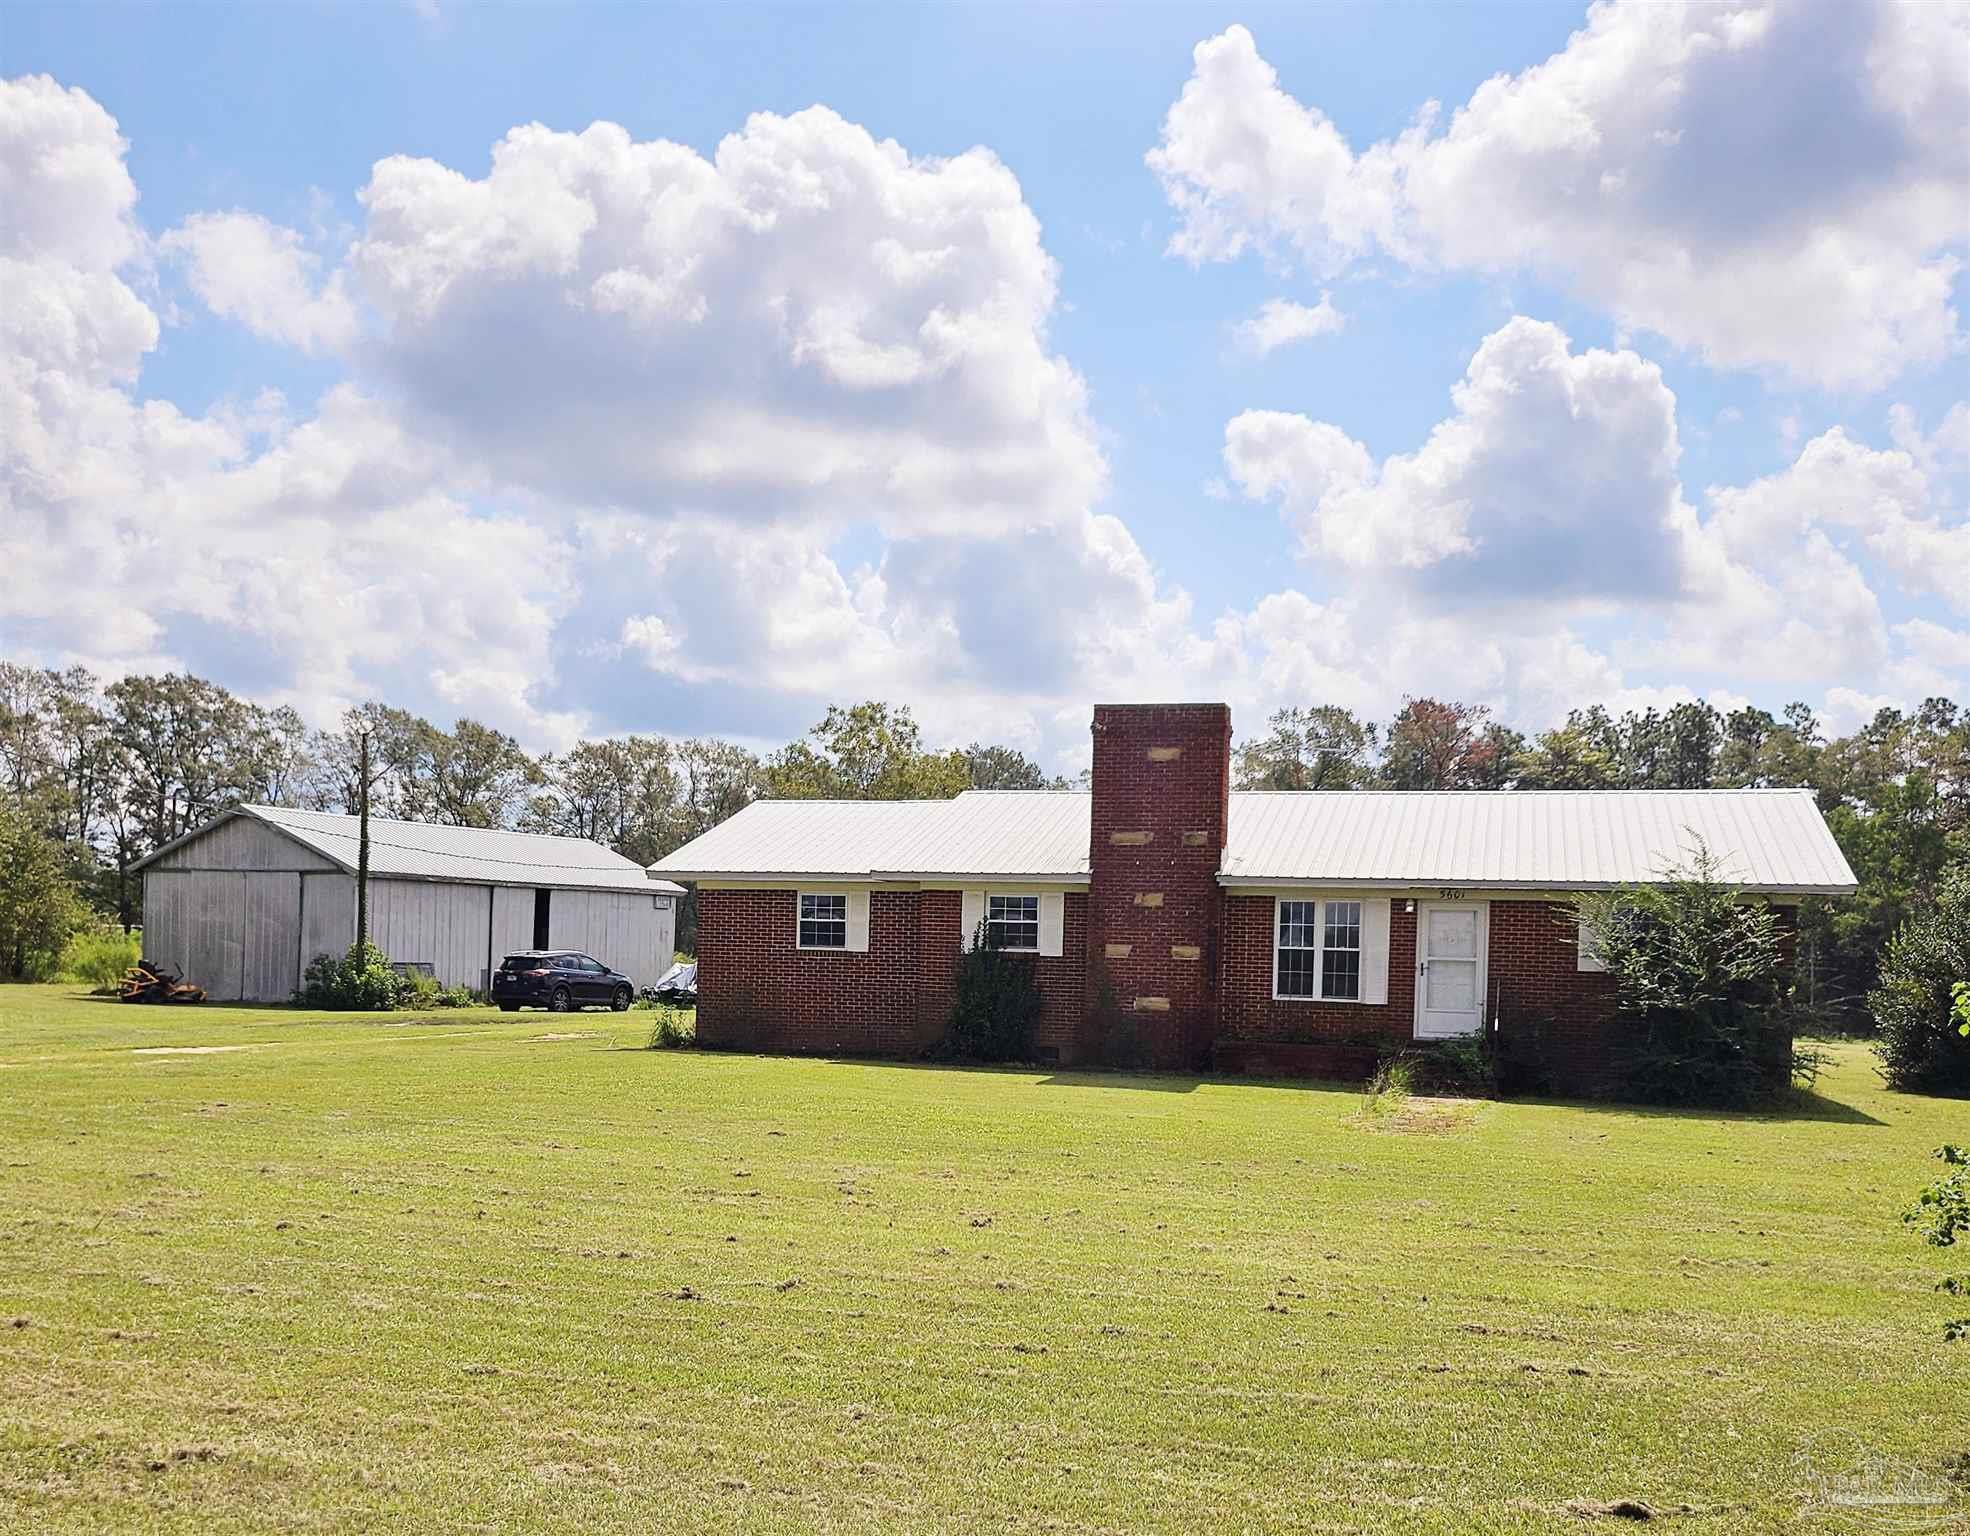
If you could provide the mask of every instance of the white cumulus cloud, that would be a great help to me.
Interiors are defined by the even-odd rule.
[[[1560,52],[1530,69],[1485,80],[1449,117],[1425,103],[1410,130],[1357,152],[1326,114],[1288,93],[1246,29],[1236,25],[1196,46],[1194,68],[1148,157],[1181,221],[1169,249],[1192,262],[1233,259],[1253,248],[1326,277],[1378,251],[1419,268],[1539,272],[1614,315],[1625,328],[1652,331],[1720,366],[1768,368],[1823,386],[1878,387],[1907,366],[1935,364],[1963,341],[1950,291],[1964,257],[1970,154],[1970,5],[1961,0],[1714,4],[1603,0]]]
[[[1352,567],[1440,568],[1429,584],[1473,596],[1640,596],[1672,590],[1676,581],[1672,528],[1680,507],[1674,400],[1655,365],[1630,352],[1573,351],[1563,331],[1520,316],[1484,340],[1452,394],[1454,410],[1415,452],[1390,456],[1380,464],[1338,426],[1290,413],[1252,411],[1234,418],[1226,427],[1224,461],[1232,482],[1253,499],[1276,499],[1299,531],[1306,554]]]
[[[196,214],[159,240],[161,250],[186,262],[192,289],[212,312],[238,321],[259,336],[288,343],[311,354],[345,349],[357,336],[358,314],[341,271],[324,281],[318,276],[321,261],[294,232],[247,212]]]
[[[1282,347],[1339,332],[1345,326],[1345,317],[1332,303],[1330,294],[1323,292],[1318,305],[1310,306],[1279,298],[1267,300],[1257,312],[1236,327],[1237,336],[1243,348],[1262,357]]]

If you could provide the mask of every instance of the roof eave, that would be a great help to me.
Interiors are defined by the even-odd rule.
[[[983,882],[1085,886],[1090,882],[1087,872],[876,871],[678,870],[670,867],[654,878],[694,882],[719,881],[743,881],[755,884],[797,885],[802,883],[857,884],[917,884],[951,882],[955,884]]]
[[[241,816],[249,817],[312,853],[331,862],[342,872],[353,875],[356,869],[331,852],[279,821],[261,814],[258,807],[248,804],[228,808],[149,853],[130,866],[128,873],[139,873],[158,861],[228,821]]]
[[[1366,878],[1316,874],[1259,876],[1221,873],[1216,878],[1221,887],[1424,890],[1438,888],[1472,891],[1514,890],[1523,891],[1604,891],[1661,882],[1588,880],[1507,880],[1460,877],[1403,878]],[[1841,896],[1855,894],[1858,884],[1781,884],[1725,881],[1720,883],[1748,894],[1771,896]]]
[[[964,883],[991,882],[1003,884],[1043,884],[1085,886],[1090,883],[1090,874],[1085,870],[1073,872],[934,871],[897,872],[881,871],[874,874],[874,880],[922,883]]]

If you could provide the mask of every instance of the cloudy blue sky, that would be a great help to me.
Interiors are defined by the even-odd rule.
[[[109,673],[182,665],[322,721],[364,696],[501,724],[538,748],[629,728],[782,740],[838,699],[907,701],[937,739],[1001,738],[1071,767],[1094,700],[1225,698],[1246,729],[1282,703],[1340,702],[1381,716],[1412,693],[1479,699],[1533,729],[1580,703],[1812,702],[1836,725],[1940,691],[1970,701],[1969,3],[1481,6],[479,7],[405,7],[8,6],[0,49],[0,650]]]

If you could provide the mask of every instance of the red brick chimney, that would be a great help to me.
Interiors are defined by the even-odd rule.
[[[1094,711],[1087,977],[1091,1049],[1101,1050],[1104,981],[1112,989],[1113,1001],[1157,1066],[1191,1068],[1203,1065],[1216,1032],[1218,958],[1223,902],[1216,880],[1227,835],[1231,732],[1230,710],[1225,704],[1099,705]]]

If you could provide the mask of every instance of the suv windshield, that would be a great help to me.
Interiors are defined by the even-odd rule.
[[[553,958],[523,954],[507,955],[502,964],[502,969],[512,972],[520,972],[550,967]]]

